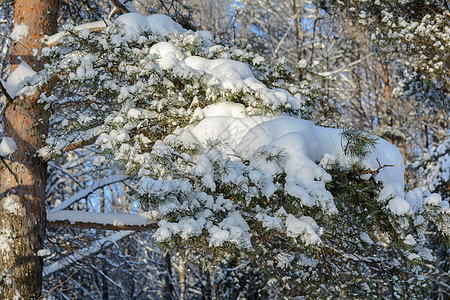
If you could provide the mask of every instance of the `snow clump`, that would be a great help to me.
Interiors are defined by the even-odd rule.
[[[13,138],[9,137],[4,137],[0,143],[0,156],[6,156],[15,152],[17,146]]]

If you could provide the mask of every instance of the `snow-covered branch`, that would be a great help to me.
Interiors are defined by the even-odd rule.
[[[47,218],[47,224],[54,227],[61,226],[66,226],[84,228],[95,228],[107,230],[143,230],[156,229],[157,225],[153,219],[149,214],[133,214],[111,213],[102,213],[78,211],[57,211],[55,212],[49,212]]]
[[[48,161],[56,157],[56,156],[70,151],[88,146],[94,144],[96,140],[98,137],[98,135],[94,135],[89,138],[74,142],[67,145],[60,149],[58,149],[58,154],[54,154],[48,155],[47,156],[48,152],[42,152],[41,150],[41,153],[44,157],[45,160]]]
[[[82,259],[93,255],[105,248],[105,247],[116,243],[123,238],[130,235],[135,231],[121,231],[106,237],[102,238],[94,242],[91,246],[84,248],[73,254],[44,268],[43,273],[44,277],[48,276],[64,268],[77,262]]]
[[[80,200],[85,198],[94,192],[98,189],[111,184],[117,183],[123,181],[128,178],[126,177],[128,176],[119,175],[121,176],[114,176],[109,178],[105,178],[99,181],[95,181],[93,184],[86,188],[79,191],[72,196],[68,199],[64,201],[59,205],[51,209],[50,212],[55,212],[60,211],[68,207],[74,203]]]
[[[104,29],[109,25],[106,21],[95,21],[97,22],[93,22],[76,26],[73,28],[73,32],[76,33],[86,29],[92,31],[100,31]],[[59,32],[59,33],[49,36],[45,38],[45,45],[50,46],[54,46],[58,45],[58,41],[59,39],[67,34],[67,32]]]

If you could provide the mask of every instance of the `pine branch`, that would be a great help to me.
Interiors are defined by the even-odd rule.
[[[345,155],[349,155],[360,159],[364,158],[375,146],[378,141],[378,137],[365,132],[356,127],[352,127],[342,131],[341,136],[341,146],[343,150]],[[345,145],[342,144],[345,142]]]
[[[108,25],[107,21],[103,20],[104,21],[98,21],[81,25],[75,26],[72,33],[77,33],[81,31],[82,30],[87,29],[91,31],[92,32],[100,32],[104,30]],[[44,44],[49,47],[56,46],[60,45],[59,44],[58,39],[68,34],[67,32],[60,32],[50,36],[46,36]]]

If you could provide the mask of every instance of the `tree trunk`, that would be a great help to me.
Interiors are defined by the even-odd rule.
[[[172,272],[171,255],[169,251],[166,251],[163,256],[164,263],[166,268],[165,283],[163,291],[164,293],[164,299],[166,300],[170,300],[175,299],[174,294],[174,288],[172,280]]]
[[[187,282],[187,276],[186,271],[187,271],[185,258],[184,257],[182,252],[179,257],[179,276],[180,296],[180,300],[184,300],[187,299],[187,287],[188,289]]]
[[[16,98],[6,108],[4,123],[5,136],[13,138],[17,146],[16,152],[7,157],[2,158],[0,166],[0,217],[2,221],[0,228],[0,269],[2,273],[0,292],[0,299],[38,299],[41,293],[42,277],[42,258],[37,256],[37,251],[42,249],[45,231],[45,200],[46,164],[36,154],[36,150],[43,146],[43,142],[47,129],[47,123],[45,115],[41,107],[37,102],[39,94],[30,97]],[[44,35],[54,33],[56,29],[56,19],[58,8],[58,0],[39,1],[35,0],[15,0],[14,28],[22,24],[27,26],[28,34],[13,44],[11,52],[12,71],[22,60],[29,64],[34,70],[39,70],[41,66],[32,55],[33,50],[41,47],[41,40]]]

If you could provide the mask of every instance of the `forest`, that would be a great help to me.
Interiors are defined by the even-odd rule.
[[[450,90],[449,86],[450,48],[450,3],[445,0],[337,0],[0,0],[0,167],[0,299],[436,299],[450,299]]]

